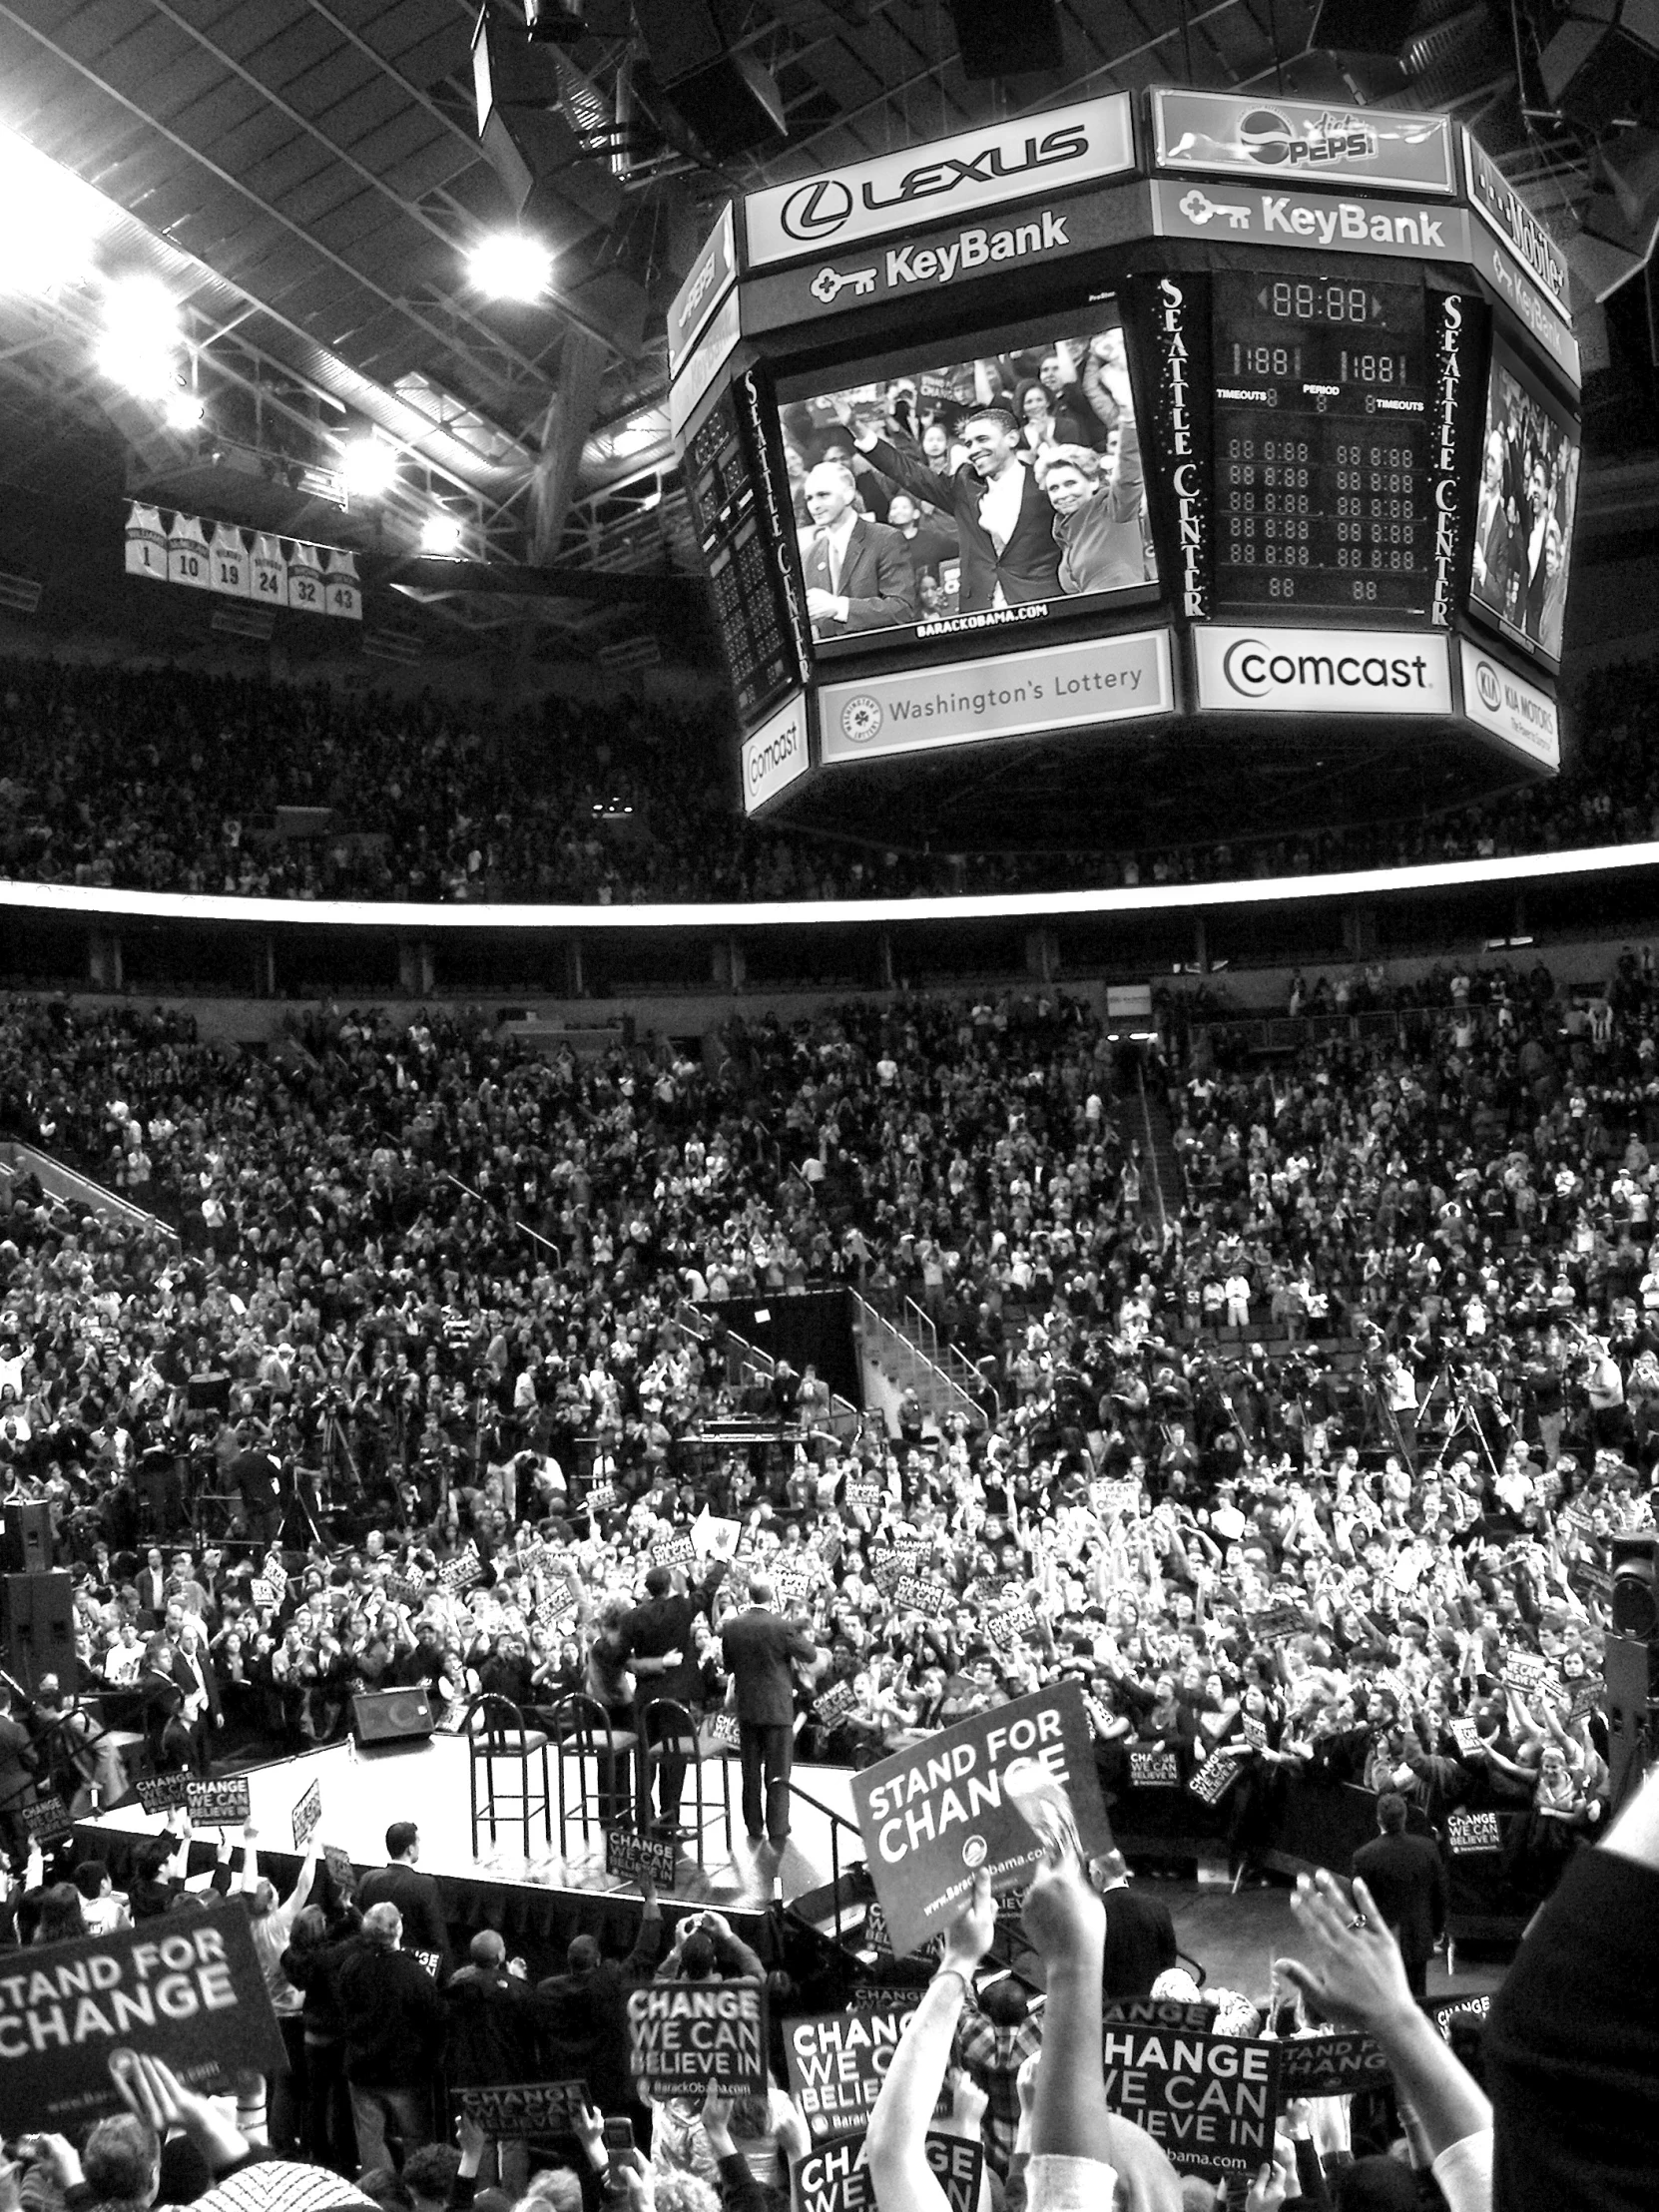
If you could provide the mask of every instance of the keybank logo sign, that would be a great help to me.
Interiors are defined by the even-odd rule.
[[[749,195],[744,206],[750,270],[830,248],[836,251],[931,222],[1128,172],[1134,167],[1130,98],[1121,94],[997,126],[991,126],[848,168]]]
[[[1213,625],[1193,631],[1200,709],[1224,712],[1313,712],[1343,715],[1436,716],[1452,712],[1449,655],[1445,639],[1421,634],[1368,631],[1249,629]]]

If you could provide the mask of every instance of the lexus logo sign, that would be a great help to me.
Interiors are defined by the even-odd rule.
[[[835,177],[818,179],[802,187],[785,202],[781,215],[782,228],[793,238],[808,243],[830,238],[844,226],[852,210],[852,195],[846,185]]]

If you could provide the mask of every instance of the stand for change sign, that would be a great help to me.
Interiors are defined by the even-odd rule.
[[[997,1893],[1023,1886],[1043,1856],[1043,1846],[1002,1786],[1009,1769],[1021,1761],[1032,1761],[1067,1793],[1085,1853],[1092,1855],[1111,1849],[1111,1833],[1100,1792],[1090,1726],[1079,1687],[1064,1681],[960,1723],[852,1777],[852,1795],[868,1864],[895,1952],[902,1956],[949,1927],[967,1898],[976,1871],[985,1868]]]
[[[273,2072],[286,2065],[283,2046],[246,1913],[240,1903],[213,1912],[141,1924],[139,1928],[11,1954],[16,1966],[0,1973],[0,2133],[47,2131],[74,2133],[93,2117],[124,2108],[111,2070],[133,2052],[164,2058],[189,2088],[209,2090],[226,2084],[239,2069]]]
[[[1107,2100],[1111,2112],[1144,2128],[1158,2142],[1178,2170],[1208,2174],[1254,2173],[1273,2157],[1274,2117],[1279,2103],[1278,2072],[1281,2046],[1274,2042],[1107,2021],[1104,2031],[1104,2060]]]
[[[766,1998],[760,1983],[718,1980],[657,1982],[628,1994],[631,2075],[651,2098],[702,2096],[713,2086],[730,2095],[768,2093]]]

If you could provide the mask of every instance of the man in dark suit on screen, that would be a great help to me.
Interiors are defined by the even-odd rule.
[[[1427,1960],[1444,1930],[1447,1907],[1447,1882],[1438,1847],[1430,1838],[1405,1834],[1406,1805],[1399,1793],[1388,1791],[1378,1801],[1379,1838],[1355,1851],[1352,1872],[1366,1882],[1379,1913],[1399,1943],[1410,1988],[1415,1996],[1425,1996]]]
[[[896,531],[856,512],[856,485],[851,471],[840,461],[825,460],[812,469],[805,480],[805,496],[813,527],[802,539],[802,558],[814,638],[831,638],[908,623],[917,619],[917,587],[907,548]]]
[[[751,1845],[768,1840],[780,1851],[789,1836],[789,1787],[794,1745],[794,1683],[791,1661],[812,1664],[820,1657],[811,1637],[772,1610],[773,1587],[765,1577],[754,1576],[749,1583],[750,1607],[728,1619],[722,1634],[725,1665],[732,1682],[740,1736],[743,1815]]]
[[[964,418],[959,433],[969,459],[943,480],[919,460],[906,456],[865,422],[854,423],[855,460],[927,505],[952,515],[958,527],[961,552],[959,611],[980,612],[1060,598],[1059,549],[1053,535],[1053,510],[1021,457],[1020,428],[1009,409],[993,405],[978,408]]]

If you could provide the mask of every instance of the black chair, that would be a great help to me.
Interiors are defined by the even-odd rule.
[[[583,1692],[570,1692],[553,1709],[551,1725],[558,1752],[558,1796],[561,1852],[567,1852],[568,1823],[571,1817],[568,1784],[569,1757],[575,1754],[577,1783],[575,1811],[580,1820],[584,1846],[591,1842],[592,1826],[632,1826],[634,1818],[634,1766],[641,1739],[636,1731],[616,1728],[604,1703]]]
[[[671,1752],[688,1760],[693,1802],[693,1818],[689,1823],[682,1819],[676,1834],[691,1839],[698,1868],[705,1867],[705,1832],[711,1818],[722,1817],[729,1837],[731,1812],[730,1762],[720,1759],[722,1805],[711,1809],[705,1797],[705,1768],[700,1749],[697,1717],[682,1702],[661,1697],[646,1704],[641,1718],[640,1805],[642,1823],[647,1820],[656,1774],[663,1758]]]
[[[551,1797],[548,1768],[548,1734],[526,1726],[521,1710],[510,1699],[494,1693],[484,1693],[470,1701],[462,1720],[462,1731],[468,1744],[473,1854],[479,1856],[480,1809],[493,1847],[499,1825],[522,1824],[524,1856],[531,1856],[531,1823],[539,1813],[548,1847],[552,1846]],[[497,1779],[502,1767],[517,1767],[517,1787],[505,1788]],[[533,1786],[534,1769],[539,1765],[539,1789]]]

